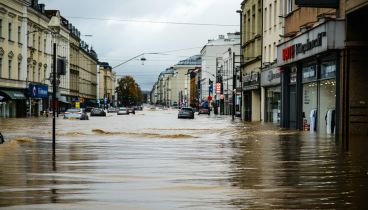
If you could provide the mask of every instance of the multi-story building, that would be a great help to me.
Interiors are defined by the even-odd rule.
[[[26,115],[26,97],[25,92],[26,86],[26,82],[27,48],[27,41],[25,38],[27,31],[27,7],[31,4],[26,1],[15,0],[13,1],[1,1],[0,4],[0,117],[21,117]]]
[[[308,8],[295,6],[293,2],[285,1],[283,5],[285,5],[285,29],[284,34],[285,40],[278,47],[278,52],[277,63],[281,70],[281,89],[282,95],[281,126],[289,128],[309,130],[320,135],[333,135],[338,132],[339,128],[337,122],[340,117],[336,112],[339,108],[339,97],[337,97],[339,88],[338,77],[340,71],[341,53],[344,46],[345,34],[345,22],[341,19],[336,19],[336,9],[330,8]]]
[[[197,98],[194,99],[195,91],[194,87],[191,82],[193,78],[193,70],[200,68],[202,63],[200,55],[195,55],[180,61],[172,67],[176,70],[175,71],[172,88],[172,98],[173,98],[172,102],[177,102],[178,105],[194,106],[197,102]]]
[[[224,53],[235,44],[240,43],[240,35],[237,33],[228,33],[226,39],[224,35],[219,35],[218,39],[214,40],[208,40],[208,43],[202,48],[201,53],[201,59],[202,59],[200,75],[201,80],[200,81],[200,95],[199,102],[206,101],[210,95],[212,97],[214,96],[213,89],[214,91],[213,85],[215,85],[216,79],[216,75],[220,61]]]
[[[110,106],[112,106],[116,104],[116,96],[115,92],[117,79],[116,81],[116,73],[113,71],[111,66],[106,62],[100,62],[99,65],[98,79],[99,89],[98,87],[99,94],[98,92],[99,99],[99,103],[105,107]]]
[[[281,111],[281,89],[280,70],[277,66],[277,46],[283,41],[283,25],[282,0],[263,0],[263,11],[262,50],[261,86],[261,120],[267,122],[280,123]]]
[[[50,19],[46,14],[45,8],[45,4],[37,4],[37,1],[32,1],[31,6],[27,8],[28,19],[27,24],[27,34],[26,38],[27,48],[27,68],[25,81],[26,82],[28,109],[28,114],[32,116],[38,116],[40,112],[49,108],[52,89],[48,88],[52,86],[50,80],[52,65],[52,44],[54,41],[53,36],[48,27]],[[55,11],[55,15],[59,15],[58,11]]]
[[[237,70],[240,66],[240,58],[239,60],[240,52],[240,43],[235,43],[232,45],[230,45],[227,51],[223,53],[222,57],[218,59],[218,70],[216,73],[216,84],[215,97],[219,104],[220,110],[220,114],[230,115],[237,110],[233,110],[233,96],[236,97],[235,103],[240,101],[240,96],[237,97],[234,90],[235,88],[233,84],[233,80],[235,77],[235,82],[237,82]],[[218,91],[217,84],[220,84],[220,91]],[[238,107],[241,103],[237,103]]]
[[[355,0],[345,1],[341,0],[338,7],[339,9],[338,13],[339,17],[346,20],[345,37],[345,48],[340,57],[340,73],[335,77],[340,78],[336,81],[341,84],[337,91],[337,98],[341,98],[337,104],[338,106],[339,125],[340,131],[338,136],[343,140],[342,142],[348,148],[357,147],[365,148],[360,146],[365,145],[368,134],[368,95],[366,91],[368,88],[368,84],[367,80],[368,76],[367,65],[368,67],[368,61],[367,57],[368,53],[368,29],[364,26],[364,22],[368,19],[368,0]]]
[[[85,42],[80,39],[81,35],[79,31],[73,25],[69,23],[70,39],[70,95],[73,103],[79,103],[81,107],[94,106],[97,98],[97,70],[98,60],[97,55],[93,49],[88,46]]]
[[[244,58],[241,71],[242,73],[242,112],[242,119],[246,121],[261,121],[261,102],[260,79],[260,71],[262,67],[262,12],[263,8],[261,0],[244,0],[241,5],[242,15],[242,40],[243,58]]]

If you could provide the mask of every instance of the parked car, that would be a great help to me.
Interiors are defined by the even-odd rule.
[[[129,114],[129,110],[125,107],[120,107],[117,112],[117,115],[128,115]]]
[[[114,107],[109,107],[107,110],[108,113],[114,113],[118,110]]]
[[[106,116],[106,112],[101,108],[93,108],[91,111],[90,117],[91,116]]]
[[[67,119],[73,119],[88,120],[89,118],[85,110],[83,109],[71,108],[73,109],[67,109],[64,113],[64,117],[62,118]]]
[[[187,118],[194,119],[194,112],[192,108],[190,107],[184,107],[180,109],[178,114],[178,118]]]
[[[206,114],[210,115],[210,110],[207,108],[200,108],[198,112],[198,115],[202,114]]]
[[[89,107],[91,106],[85,108],[86,113],[87,112],[91,112],[91,110],[95,107]]]

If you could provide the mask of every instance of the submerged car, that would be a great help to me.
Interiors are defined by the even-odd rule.
[[[91,114],[89,115],[94,116],[106,116],[106,112],[101,108],[94,108],[91,110]]]
[[[185,118],[194,119],[194,110],[192,108],[188,107],[184,107],[180,109],[178,114],[178,118]]]
[[[67,109],[64,113],[64,117],[62,118],[67,119],[74,119],[87,120],[89,119],[87,113],[84,111],[86,110],[74,108],[72,109]]]
[[[115,107],[109,107],[107,110],[108,113],[115,113],[117,111]]]
[[[129,110],[125,107],[120,107],[117,112],[117,115],[128,115],[129,114]]]

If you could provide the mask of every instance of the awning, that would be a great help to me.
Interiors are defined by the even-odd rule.
[[[14,90],[0,90],[0,92],[2,92],[12,99],[16,100],[17,99],[21,100],[22,99],[26,99],[26,98],[23,92]]]

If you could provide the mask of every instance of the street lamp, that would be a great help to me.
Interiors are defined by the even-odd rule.
[[[52,136],[52,141],[53,155],[53,159],[55,159],[56,141],[55,143],[56,135],[56,106],[57,102],[56,93],[56,88],[57,83],[56,79],[57,69],[56,71],[57,65],[56,66],[57,56],[57,49],[56,42],[54,39],[53,48],[53,70],[52,74],[53,78],[52,82],[53,88],[52,98],[53,110],[53,117]],[[60,18],[57,16],[52,16],[48,26],[52,32],[55,38],[60,31]]]

